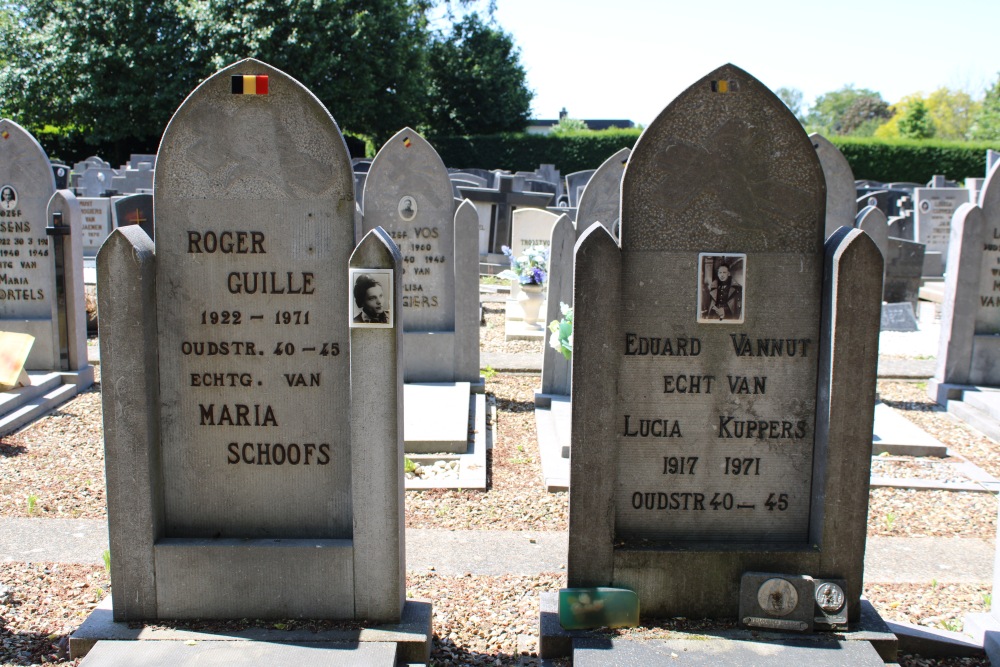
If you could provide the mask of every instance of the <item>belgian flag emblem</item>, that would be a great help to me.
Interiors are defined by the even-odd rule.
[[[267,75],[232,75],[232,94],[253,95],[267,95],[269,91]]]
[[[711,92],[724,94],[738,91],[738,82],[734,80],[718,80],[714,81],[711,81]]]
[[[409,148],[410,147],[412,143],[411,139],[407,136],[408,137],[404,137],[402,141],[405,148]]]
[[[0,137],[5,140],[9,138],[10,135],[8,131],[4,130],[1,134],[0,132]]]

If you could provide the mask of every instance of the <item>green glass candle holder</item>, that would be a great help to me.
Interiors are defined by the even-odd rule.
[[[639,625],[639,601],[636,592],[627,589],[606,587],[568,588],[559,590],[559,620],[562,627],[567,630],[583,630],[603,627],[616,628],[635,627]]]

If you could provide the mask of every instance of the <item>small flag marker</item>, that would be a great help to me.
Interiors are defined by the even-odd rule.
[[[4,130],[0,135],[4,140],[8,139],[10,135],[8,131]]]
[[[269,91],[269,83],[267,75],[232,75],[232,94],[253,95],[267,95]]]
[[[409,137],[408,136],[403,138],[403,143],[404,147],[408,148],[410,147],[412,143]]]

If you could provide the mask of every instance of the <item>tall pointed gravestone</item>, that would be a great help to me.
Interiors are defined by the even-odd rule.
[[[70,191],[56,191],[53,172],[45,152],[33,136],[11,120],[0,118],[0,331],[27,334],[34,338],[24,366],[31,378],[31,385],[0,397],[0,433],[9,433],[45,411],[70,398],[93,383],[93,367],[88,364],[86,345],[86,315],[84,294],[80,207]]]
[[[943,306],[939,352],[935,376],[928,386],[928,394],[940,404],[947,405],[950,398],[969,400],[975,385],[1000,388],[1000,267],[1000,166],[994,165],[980,194],[978,205],[966,203],[958,207],[951,222]],[[983,403],[982,410],[993,413],[993,408]],[[985,401],[991,397],[977,396],[974,400]]]
[[[736,617],[750,627],[807,630],[817,623],[860,618],[877,354],[882,261],[874,242],[858,230],[839,230],[824,244],[826,194],[823,173],[811,142],[784,104],[752,76],[729,64],[704,77],[676,98],[643,133],[633,151],[622,182],[621,247],[603,227],[593,224],[578,241],[576,251],[568,581],[571,587],[616,586],[636,591],[643,616]],[[773,608],[767,604],[772,588],[799,592],[798,602]]]
[[[809,135],[821,164],[826,184],[826,213],[825,234],[828,238],[841,226],[854,227],[857,211],[855,181],[853,173],[848,162],[840,150],[827,139],[818,133]]]
[[[395,241],[402,252],[402,335],[405,340],[403,362],[406,398],[405,443],[407,453],[447,452],[465,454],[469,448],[470,410],[475,411],[477,401],[470,393],[483,394],[484,383],[479,372],[478,260],[478,217],[471,202],[457,203],[446,167],[433,147],[411,128],[405,128],[392,137],[379,151],[369,169],[365,185],[362,226],[366,232],[381,226]],[[480,396],[481,411],[485,411],[485,399]]]
[[[348,151],[336,123],[320,102],[300,83],[264,63],[249,58],[216,73],[193,91],[170,120],[159,149],[155,185],[156,248],[138,224],[119,228],[105,243],[98,258],[106,458],[114,617],[117,621],[199,618],[316,618],[400,622],[405,603],[402,454],[402,376],[399,352],[400,256],[384,231],[375,229],[354,249],[354,190]],[[352,291],[357,281],[377,288],[385,319],[358,327]]]

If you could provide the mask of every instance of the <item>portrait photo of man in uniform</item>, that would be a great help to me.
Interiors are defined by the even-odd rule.
[[[387,270],[351,269],[352,299],[352,327],[392,327],[392,272]]]
[[[698,316],[698,323],[742,323],[744,315],[744,295],[746,275],[746,254],[719,254],[701,253],[699,257],[700,280]]]

